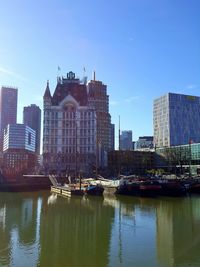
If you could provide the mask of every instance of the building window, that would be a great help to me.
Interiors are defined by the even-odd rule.
[[[28,145],[31,145],[31,133],[29,131],[28,136]]]

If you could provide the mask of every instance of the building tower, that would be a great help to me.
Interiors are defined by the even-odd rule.
[[[70,173],[76,174],[80,172],[89,173],[94,165],[96,158],[96,114],[95,109],[89,106],[88,103],[87,89],[85,84],[80,82],[80,80],[76,78],[74,72],[69,72],[65,78],[58,78],[55,90],[52,96],[51,95],[48,82],[43,98],[44,102],[44,113],[43,136],[43,159],[44,165],[47,171],[52,171]]]
[[[16,124],[17,120],[17,105],[18,89],[16,88],[7,87],[3,87],[1,88],[0,97],[0,151],[4,150],[3,149],[3,138],[4,130],[8,124]]]
[[[111,134],[112,134],[111,117],[109,113],[109,95],[107,95],[107,86],[102,83],[101,81],[97,81],[95,75],[95,71],[94,73],[93,80],[92,80],[87,83],[88,97],[88,102],[89,106],[95,108],[97,116],[97,138],[98,146],[100,146],[102,150],[107,152],[111,150],[112,150],[113,147]]]
[[[200,128],[200,97],[194,96],[171,93],[169,93],[159,98],[154,100],[153,120],[154,130],[154,145],[157,147],[167,147],[179,145],[189,144],[189,142],[197,143],[200,142],[200,134],[199,136]]]
[[[35,130],[36,134],[36,145],[35,150],[38,155],[40,154],[40,149],[41,131],[41,110],[37,105],[33,104],[29,105],[31,106],[24,107],[23,112],[23,123],[28,126]]]
[[[132,145],[132,131],[130,130],[128,131],[122,131],[122,134],[120,136],[120,149],[123,150],[133,150]]]

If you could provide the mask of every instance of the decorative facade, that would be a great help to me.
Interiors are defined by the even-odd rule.
[[[93,169],[96,163],[97,145],[96,134],[97,124],[95,107],[88,105],[88,97],[86,85],[81,83],[79,79],[75,78],[75,74],[73,72],[69,72],[66,78],[58,78],[57,85],[53,96],[51,96],[48,82],[44,96],[44,107],[43,140],[43,160],[46,171],[52,171],[68,173],[88,173]]]

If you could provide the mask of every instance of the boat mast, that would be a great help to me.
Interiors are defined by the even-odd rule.
[[[118,176],[120,176],[121,168],[121,142],[120,133],[121,135],[120,128],[120,114],[119,116],[119,130],[118,135],[119,141],[118,139],[119,143],[119,150],[118,165]]]
[[[77,177],[77,111],[75,111],[75,180]]]
[[[96,180],[98,176],[98,159],[99,147],[98,136],[98,132],[96,135],[96,159],[95,170]]]

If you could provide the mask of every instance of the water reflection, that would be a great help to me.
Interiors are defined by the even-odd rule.
[[[40,235],[41,249],[40,266],[108,266],[108,253],[110,240],[111,226],[112,220],[114,217],[114,210],[111,206],[105,207],[103,205],[103,198],[78,198],[80,197],[68,198],[58,197],[56,201],[56,205],[43,204],[41,220],[41,231]]]
[[[0,204],[0,236],[1,240],[0,244],[0,266],[22,266],[21,263],[23,260],[23,266],[36,266],[38,261],[39,253],[39,235],[40,219],[41,199],[30,194],[11,194],[1,193]]]
[[[157,208],[157,253],[159,262],[164,266],[170,267],[181,266],[181,267],[188,266],[200,266],[200,257],[199,253],[200,247],[200,199],[198,196],[197,198],[193,197],[194,198],[188,198],[178,199],[174,200],[170,199],[164,201],[160,201],[159,205]]]
[[[18,266],[22,267],[43,266],[71,266],[75,267],[82,266],[110,266],[175,267],[200,266],[200,257],[199,253],[200,247],[200,197],[184,198],[176,198],[150,199],[131,197],[100,197],[82,198],[78,197],[66,198],[55,195],[50,195],[47,191],[42,193],[16,194],[0,193],[0,266]]]

